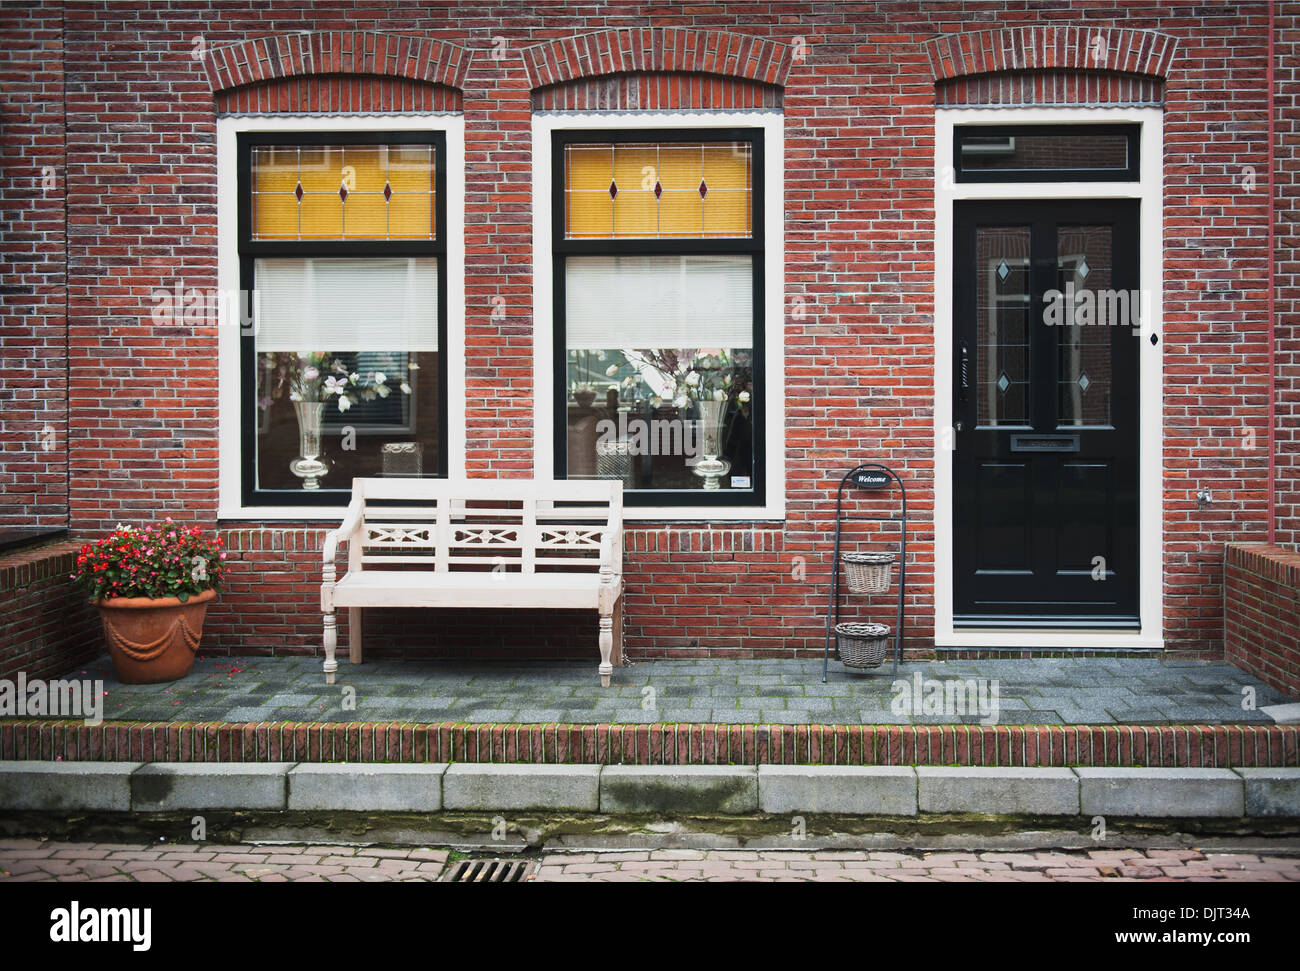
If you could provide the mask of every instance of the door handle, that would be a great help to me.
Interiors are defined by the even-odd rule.
[[[964,413],[968,402],[969,380],[969,352],[967,343],[963,340],[959,346],[959,415]],[[954,432],[960,433],[963,429],[963,423],[959,416],[953,423]]]

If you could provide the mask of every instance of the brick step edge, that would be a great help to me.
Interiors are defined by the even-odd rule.
[[[1300,767],[1300,725],[1061,726],[949,726],[653,724],[645,725],[584,724],[352,723],[105,722],[93,727],[77,721],[27,720],[0,722],[0,760],[227,762],[459,762],[565,764],[715,765],[892,765],[1212,767]]]

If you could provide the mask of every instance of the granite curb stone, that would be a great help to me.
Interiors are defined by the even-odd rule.
[[[0,761],[0,810],[127,811],[131,809],[131,777],[144,764],[137,762],[47,761]]]
[[[246,763],[208,763],[156,762],[143,765],[131,777],[131,808],[137,811],[155,811],[213,809],[285,809],[287,801],[287,776],[294,762]]]
[[[291,810],[402,811],[439,811],[442,807],[442,777],[448,767],[448,763],[300,763],[288,772],[287,808]]]
[[[756,766],[691,765],[669,766],[607,765],[600,774],[600,812],[673,812],[711,814],[746,814],[758,811],[758,770]]]
[[[540,810],[544,809],[596,811],[598,807],[601,766],[597,764],[542,764],[458,763],[450,765],[443,776],[443,808],[450,810]]]
[[[1037,768],[958,766],[917,766],[919,810],[924,813],[976,813],[988,815],[1015,814],[1040,815],[1078,815],[1080,811],[1079,779],[1070,768]]]
[[[912,816],[918,813],[916,770],[909,766],[812,766],[760,765],[758,772],[759,805],[762,812],[769,813],[788,813],[793,812]]]
[[[1231,769],[1112,767],[1079,767],[1074,769],[1080,780],[1080,806],[1082,814],[1148,817],[1240,817],[1245,814],[1244,779]]]
[[[1252,817],[1300,817],[1300,768],[1266,767],[1254,768],[1243,767],[1233,770],[1244,779],[1245,813]]]

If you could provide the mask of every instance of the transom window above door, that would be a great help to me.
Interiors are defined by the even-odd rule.
[[[754,505],[763,503],[763,307],[762,132],[755,129],[718,131],[563,132],[553,135],[556,420],[555,465],[558,477],[623,479],[628,505]]]
[[[1139,125],[956,125],[953,130],[954,168],[957,182],[1049,182],[1139,181]]]
[[[440,132],[258,133],[238,135],[240,285],[250,306],[253,325],[241,337],[242,498],[246,505],[345,505],[353,477],[446,475],[447,457],[445,136]]]

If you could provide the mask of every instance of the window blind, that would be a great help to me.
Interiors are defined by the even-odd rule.
[[[569,257],[566,261],[566,342],[569,349],[665,348],[715,347],[744,348],[753,347],[752,257],[726,255],[631,255]]]
[[[258,352],[290,352],[383,350],[416,352],[438,350],[438,271],[436,258],[272,258],[255,260],[255,284],[260,315],[257,324],[256,344]]]

